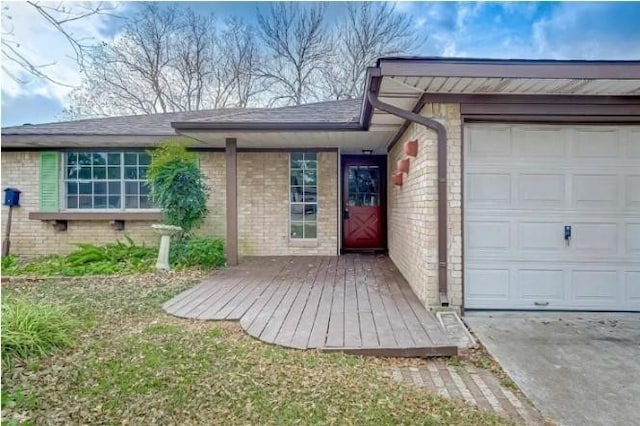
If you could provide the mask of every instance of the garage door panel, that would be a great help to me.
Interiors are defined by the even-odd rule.
[[[591,255],[601,254],[604,255],[615,255],[618,251],[618,227],[616,223],[581,223],[580,222],[572,224],[572,235],[570,245],[578,254]]]
[[[509,298],[509,293],[510,273],[508,269],[478,269],[470,268],[467,272],[467,292],[469,296],[475,299],[487,301],[507,301]]]
[[[573,205],[578,208],[615,208],[618,203],[618,181],[616,175],[606,174],[600,174],[580,175],[578,174],[573,176]]]
[[[627,271],[625,274],[625,281],[626,299],[630,301],[630,303],[640,305],[640,271]]]
[[[633,159],[640,159],[640,130],[629,130],[627,139],[626,144],[626,157]]]
[[[467,237],[469,241],[469,247],[476,249],[500,249],[507,250],[510,246],[510,223],[505,221],[481,221],[477,222],[471,221],[467,224]]]
[[[553,160],[563,160],[566,156],[566,141],[565,132],[560,128],[552,128],[541,130],[535,127],[529,128],[513,129],[512,131],[515,148],[519,158],[531,158]]]
[[[518,200],[524,205],[532,204],[536,207],[541,207],[551,205],[563,205],[565,201],[565,179],[563,174],[544,174],[540,173],[530,174],[523,173],[518,175],[518,185],[517,190]]]
[[[512,140],[486,141],[489,145],[485,148],[483,138],[492,138],[492,124],[465,125],[464,198],[464,259],[465,303],[468,308],[541,309],[640,310],[640,126],[511,125],[511,133],[505,132],[505,125],[497,125],[502,136],[509,134]],[[564,225],[573,226],[571,239],[568,244],[564,238]],[[500,156],[491,156],[490,152],[501,152]]]
[[[614,270],[605,271],[599,270],[574,270],[572,273],[572,281],[573,299],[580,304],[608,304],[615,303],[618,295],[618,273]]]
[[[619,144],[618,129],[602,129],[593,128],[589,129],[576,129],[574,138],[573,138],[575,158],[613,158],[618,157],[619,149]]]
[[[511,131],[510,127],[478,128],[471,129],[472,136],[468,145],[467,156],[471,157],[486,158],[507,157],[511,156],[512,149],[511,140]]]
[[[560,269],[553,270],[535,269],[526,269],[518,271],[518,283],[517,290],[521,299],[533,301],[535,307],[535,302],[543,303],[551,301],[562,301],[565,297],[565,286],[564,271]]]
[[[640,223],[632,223],[626,225],[626,230],[625,234],[626,238],[628,255],[632,256],[636,258],[640,257]]]
[[[625,178],[626,196],[626,206],[630,208],[640,209],[640,175],[630,175]]]
[[[505,205],[509,204],[511,199],[511,176],[507,174],[474,173],[469,176],[468,193],[468,200],[470,207],[475,204],[482,205],[489,205],[496,206],[496,204]]]
[[[565,243],[563,236],[564,228],[564,224],[560,222],[520,222],[519,226],[520,248],[525,251],[532,250],[559,251],[564,247]]]

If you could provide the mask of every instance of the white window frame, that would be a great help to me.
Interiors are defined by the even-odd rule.
[[[289,241],[295,242],[298,241],[318,241],[319,226],[318,222],[319,214],[319,205],[318,200],[320,191],[319,168],[319,153],[314,151],[294,151],[289,152],[288,173],[288,191],[287,195],[288,199],[288,227]],[[315,170],[316,176],[316,198],[314,202],[307,202],[303,201],[297,202],[292,201],[292,187],[291,183],[292,161],[292,156],[296,154],[303,154],[303,162],[305,154],[315,154],[316,158],[315,157],[316,166]],[[304,236],[305,224],[306,224],[304,211],[305,205],[315,205],[315,211],[316,215],[315,220],[307,222],[310,223],[315,223],[316,231],[316,236],[309,238]],[[292,205],[301,205],[303,210],[302,221],[298,221],[292,220],[291,213],[291,209]],[[292,223],[302,223],[303,237],[292,237]],[[303,195],[304,198],[304,180],[301,185],[295,185],[302,187]]]
[[[88,150],[76,149],[61,151],[61,173],[60,184],[61,188],[60,192],[62,200],[61,201],[62,210],[70,212],[120,212],[124,211],[137,212],[157,212],[162,211],[158,208],[126,208],[126,182],[146,182],[146,179],[125,179],[125,165],[124,160],[125,154],[145,154],[150,155],[146,151],[140,150]],[[116,208],[77,208],[68,206],[68,182],[91,183],[98,181],[95,179],[68,179],[67,169],[68,165],[67,162],[68,154],[75,154],[99,153],[108,155],[111,154],[120,154],[120,178],[117,180],[120,184],[120,207]],[[108,167],[106,173],[106,179],[103,181],[107,186],[109,182],[117,181],[114,179],[108,179]],[[93,204],[95,195],[92,188],[91,198]],[[108,205],[108,193],[106,194]],[[140,202],[138,193],[138,204]],[[139,159],[137,166],[139,169]]]

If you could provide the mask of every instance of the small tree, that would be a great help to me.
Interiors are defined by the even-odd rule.
[[[181,227],[186,235],[201,223],[208,213],[207,202],[210,193],[204,182],[204,176],[198,166],[198,159],[195,153],[187,151],[188,142],[180,139],[169,139],[151,152],[151,162],[148,173],[148,179],[151,189],[151,193],[154,203],[162,209],[167,224]]]

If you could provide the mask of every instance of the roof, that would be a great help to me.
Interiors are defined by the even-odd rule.
[[[169,136],[175,135],[175,131],[171,126],[171,122],[206,118],[211,119],[236,114],[240,112],[244,114],[260,110],[258,109],[225,108],[220,109],[180,112],[149,114],[98,118],[42,124],[28,124],[2,128],[2,135],[129,135]]]

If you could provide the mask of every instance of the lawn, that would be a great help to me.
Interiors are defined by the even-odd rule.
[[[393,383],[383,375],[383,365],[399,361],[286,349],[262,343],[244,334],[237,324],[183,320],[168,316],[160,309],[161,303],[197,282],[203,273],[184,272],[173,274],[146,274],[128,277],[31,280],[3,283],[3,296],[66,307],[76,322],[75,342],[69,349],[60,349],[44,357],[35,357],[5,365],[2,371],[2,423],[47,424],[51,423],[168,424],[449,424],[474,425],[509,424],[509,421],[467,405],[442,399],[417,388]]]

